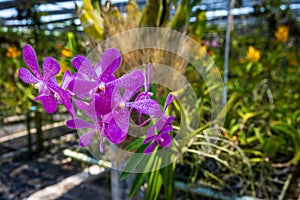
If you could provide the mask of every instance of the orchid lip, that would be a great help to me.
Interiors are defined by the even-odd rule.
[[[105,83],[102,82],[102,84],[101,82],[98,88],[100,91],[106,90],[105,89]]]
[[[40,85],[40,83],[37,83],[33,86],[37,89],[39,89]]]
[[[120,108],[125,108],[125,102],[121,102],[119,105]]]

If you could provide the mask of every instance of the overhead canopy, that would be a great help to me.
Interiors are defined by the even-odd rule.
[[[63,29],[67,26],[75,26],[80,27],[80,22],[77,18],[76,11],[76,6],[82,6],[82,1],[78,0],[31,0],[33,1],[25,0],[0,0],[0,27],[23,27],[30,26],[36,23],[35,18],[38,19],[40,27],[44,29],[51,30]],[[195,9],[199,8],[207,11],[206,15],[208,20],[212,23],[216,23],[221,26],[226,24],[226,20],[228,4],[228,0],[202,0]],[[235,7],[232,11],[233,15],[237,18],[250,15],[262,4],[263,0],[235,0]],[[289,7],[295,14],[296,19],[300,21],[300,0],[281,0],[282,4],[281,8],[283,10],[287,8],[287,2],[289,3]],[[125,13],[127,0],[112,0],[113,4],[118,7],[120,11]],[[146,0],[136,0],[141,7],[145,6]],[[102,0],[103,5],[106,0]]]

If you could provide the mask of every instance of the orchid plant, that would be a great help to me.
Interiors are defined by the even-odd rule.
[[[151,121],[153,122],[144,139],[143,144],[149,144],[143,153],[148,154],[153,152],[157,146],[164,148],[169,147],[172,143],[172,137],[168,134],[173,130],[171,126],[174,116],[168,116],[165,112],[169,104],[176,99],[173,94],[169,94],[166,100],[165,106],[162,112],[157,101],[151,99],[152,94],[149,90],[150,86],[151,68],[150,63],[148,66],[148,72],[139,70],[135,70],[118,78],[113,75],[120,65],[121,61],[121,53],[115,48],[107,49],[103,54],[100,62],[94,66],[88,58],[80,55],[75,56],[72,61],[72,65],[77,71],[73,74],[69,71],[65,71],[61,85],[60,87],[56,80],[56,76],[60,71],[60,65],[53,57],[46,57],[43,63],[43,75],[41,72],[35,51],[30,45],[26,45],[23,50],[23,58],[29,69],[25,68],[20,68],[18,72],[20,79],[26,83],[32,83],[38,91],[38,96],[35,100],[41,102],[46,112],[50,114],[55,112],[58,105],[63,105],[70,114],[71,118],[66,123],[69,128],[76,129],[87,129],[86,133],[80,136],[79,141],[80,146],[85,147],[91,144],[95,134],[99,134],[100,140],[99,148],[100,152],[104,152],[104,141],[105,139],[114,144],[119,144],[123,142],[128,134],[129,122],[133,109],[139,113],[138,124],[141,127],[147,124]],[[87,120],[75,117],[74,105],[79,109],[85,112],[91,120]],[[144,115],[148,116],[144,121],[142,120]]]

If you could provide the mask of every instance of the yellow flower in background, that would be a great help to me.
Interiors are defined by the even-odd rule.
[[[7,49],[6,56],[9,58],[16,58],[21,55],[21,52],[15,47],[10,47]]]
[[[240,64],[243,64],[245,62],[244,58],[240,58],[239,61]]]
[[[275,36],[277,40],[278,41],[282,42],[286,42],[288,38],[289,34],[289,28],[286,26],[279,26],[276,32],[275,31]]]
[[[248,49],[247,53],[247,57],[250,61],[254,62],[258,62],[260,58],[260,51],[256,50],[253,46],[249,46]]]
[[[71,57],[72,57],[72,52],[68,49],[64,48],[61,52],[61,56],[64,57],[68,58]]]
[[[61,65],[60,72],[64,72],[68,69],[66,64],[65,63],[61,63],[60,67]]]
[[[200,59],[205,57],[206,55],[207,57],[207,46],[203,46],[198,50],[197,54],[196,59]]]

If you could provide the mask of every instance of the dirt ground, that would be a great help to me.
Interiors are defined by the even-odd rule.
[[[45,151],[38,155],[34,155],[30,158],[25,156],[11,160],[10,162],[2,163],[0,175],[0,200],[21,199],[25,199],[34,192],[58,182],[69,176],[73,175],[82,171],[84,166],[78,161],[67,158],[63,155],[63,150],[67,148],[70,149],[74,149],[78,147],[78,143],[74,133],[67,136],[69,137],[64,137],[66,141],[57,140],[51,141],[54,142]],[[82,184],[72,189],[60,197],[59,200],[84,199],[94,199],[95,196],[105,195],[109,199],[110,192],[103,192],[106,187],[108,178],[104,178],[91,182]]]

